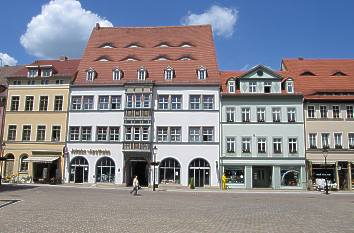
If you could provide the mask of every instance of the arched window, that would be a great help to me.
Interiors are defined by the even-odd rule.
[[[115,68],[113,71],[113,80],[121,80],[122,76],[122,72],[119,68]]]
[[[174,77],[174,69],[172,67],[168,66],[165,70],[165,80],[172,80]]]
[[[4,171],[4,175],[5,177],[10,176],[14,175],[13,174],[14,160],[14,155],[12,154],[8,154],[4,157],[6,158]]]
[[[88,182],[88,177],[89,167],[88,162],[84,157],[80,156],[73,158],[70,164],[70,181],[72,181],[76,183],[79,183]]]
[[[194,159],[189,165],[189,185],[193,180],[195,188],[196,187],[202,187],[206,185],[210,185],[210,166],[208,162],[205,159],[199,158],[196,159]]]
[[[147,75],[147,71],[144,67],[140,67],[142,68],[139,68],[137,72],[138,74],[138,80],[145,80]]]
[[[26,155],[22,155],[20,158],[20,167],[19,171],[22,172],[27,172],[28,170],[28,162],[25,160],[29,157]]]
[[[87,81],[93,81],[96,75],[96,73],[94,69],[93,68],[89,68],[87,71],[86,78]]]
[[[201,66],[197,71],[198,79],[201,80],[205,80],[207,77],[207,71],[205,67]]]
[[[178,161],[176,159],[172,158],[168,158],[161,161],[159,168],[159,183],[167,184],[168,183],[176,184],[180,184],[180,175],[181,177],[180,170],[180,165]]]
[[[115,165],[114,161],[111,158],[107,157],[106,157],[99,159],[96,165],[96,182],[110,183],[114,183],[115,179]]]

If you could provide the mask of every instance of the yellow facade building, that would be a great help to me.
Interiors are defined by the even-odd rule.
[[[63,153],[66,139],[67,123],[67,119],[70,85],[75,77],[79,60],[69,60],[65,57],[58,60],[39,60],[25,67],[7,78],[8,82],[8,94],[5,119],[3,140],[5,143],[3,155],[6,159],[2,171],[4,179],[21,182],[57,183],[61,183],[64,172],[63,168],[64,164],[64,158]]]

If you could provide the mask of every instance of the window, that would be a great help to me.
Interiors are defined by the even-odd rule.
[[[28,80],[27,84],[30,85],[35,85],[35,80]]]
[[[37,136],[36,140],[39,141],[43,141],[45,140],[45,136],[46,126],[45,126],[39,125],[41,126],[37,126]]]
[[[114,71],[113,69],[113,80],[121,80],[121,71],[119,69],[115,69]]]
[[[234,122],[235,120],[235,108],[233,107],[227,107],[226,110],[226,121],[229,122]]]
[[[249,92],[252,93],[256,93],[256,87],[257,83],[255,82],[249,82]]]
[[[142,68],[138,69],[138,80],[145,80],[146,78],[146,74],[147,72],[145,68]]]
[[[288,108],[288,115],[287,113],[288,117],[288,122],[295,122],[296,120],[296,109],[294,108]]]
[[[287,81],[286,83],[287,93],[294,93],[294,82],[292,81]]]
[[[109,96],[99,96],[99,100],[98,107],[100,110],[108,110],[109,108]]]
[[[63,105],[63,96],[55,96],[54,107],[54,111],[62,111]]]
[[[34,96],[26,96],[25,109],[25,111],[32,111],[33,109],[34,100]]]
[[[96,140],[99,141],[105,141],[107,140],[107,136],[108,130],[107,132],[107,127],[97,127],[97,136]]]
[[[278,154],[282,153],[282,139],[280,138],[273,138],[273,152],[274,154]]]
[[[170,96],[166,95],[159,95],[158,98],[158,105],[159,109],[163,110],[167,110],[168,108],[168,97]]]
[[[348,140],[349,142],[348,141],[349,147],[349,149],[354,149],[354,133],[349,133],[348,136]]]
[[[128,127],[126,127],[125,137],[126,141],[131,141],[132,139],[132,128]]]
[[[234,153],[235,151],[235,138],[233,137],[227,137],[226,140],[227,153]]]
[[[141,108],[142,106],[142,96],[140,94],[136,94],[135,97],[135,107],[137,108]]]
[[[204,127],[202,128],[203,132],[203,141],[205,141],[203,142],[210,141],[208,142],[213,141],[214,137],[213,132],[214,132],[214,128],[212,127]]]
[[[28,72],[28,77],[37,77],[38,75],[38,69],[29,69]]]
[[[60,134],[61,126],[52,126],[52,141],[55,142],[59,142],[60,140]]]
[[[270,82],[264,82],[264,93],[271,93],[272,83]]]
[[[333,118],[340,118],[340,110],[339,106],[332,106],[333,112]]]
[[[150,94],[143,94],[143,107],[146,108],[150,108]]]
[[[347,118],[352,119],[353,119],[354,115],[353,106],[349,105],[347,107],[346,105]]]
[[[334,139],[335,145],[335,149],[342,149],[342,133],[334,133]]]
[[[200,142],[200,128],[198,127],[190,127],[189,130],[189,141],[192,142]]]
[[[142,140],[144,141],[148,141],[149,139],[149,127],[143,127],[142,130]]]
[[[31,126],[29,125],[24,125],[23,128],[22,137],[22,141],[30,141],[31,137]]]
[[[321,105],[320,108],[320,117],[323,118],[327,118],[327,106],[325,106]]]
[[[171,95],[171,106],[172,110],[181,110],[182,98],[182,96],[180,95]]]
[[[247,137],[243,137],[242,140],[242,152],[245,153],[250,153],[251,151],[251,138]]]
[[[72,96],[72,110],[81,110],[81,103],[82,97],[80,96]]]
[[[10,110],[13,111],[18,111],[19,107],[19,103],[20,97],[18,96],[12,96],[11,99],[11,105]]]
[[[243,185],[245,182],[245,178],[244,167],[225,167],[225,169],[226,183],[231,184],[236,184]]]
[[[180,142],[181,140],[181,127],[171,127],[170,130],[170,136],[171,142]]]
[[[8,141],[15,141],[16,139],[16,134],[17,126],[15,125],[9,125],[8,130]]]
[[[24,161],[29,157],[26,155],[22,156],[21,155],[20,162],[20,167],[19,171],[22,172],[27,172],[28,170],[28,162]]]
[[[48,105],[48,96],[40,96],[40,102],[39,111],[47,111]]]
[[[94,96],[83,96],[83,110],[92,110],[93,108]]]
[[[72,141],[79,141],[80,135],[80,127],[76,126],[71,126],[69,129],[69,140]]]
[[[134,141],[139,141],[140,139],[140,127],[134,127]]]
[[[265,122],[265,108],[257,108],[257,121],[260,122]]]
[[[281,186],[288,186],[292,187],[297,186],[301,186],[301,171],[300,167],[280,167]]]
[[[87,72],[86,76],[86,80],[89,81],[93,81],[95,77],[95,71],[93,69],[89,69]]]
[[[198,72],[198,79],[201,80],[205,80],[207,76],[207,70],[203,67],[201,67],[199,68],[197,74]]]
[[[52,70],[50,69],[42,69],[41,72],[41,76],[44,77],[50,77],[52,74]]]
[[[214,96],[210,95],[203,95],[203,109],[210,110],[214,109]]]
[[[41,85],[48,85],[49,82],[48,79],[45,79],[41,80]]]
[[[171,67],[167,67],[169,68],[165,69],[165,80],[172,80],[174,76],[174,71]]]
[[[21,80],[15,80],[14,82],[13,80],[13,85],[21,85]]]
[[[132,108],[133,106],[133,96],[134,95],[130,94],[125,95],[127,96],[127,102],[126,100],[127,104],[127,108]]]
[[[308,106],[307,109],[307,117],[310,118],[315,118],[315,106]]]
[[[121,108],[121,96],[111,96],[111,108],[112,110],[116,110]]]
[[[309,148],[312,149],[317,149],[317,134],[315,133],[310,133],[309,136]]]
[[[228,92],[231,93],[235,93],[235,81],[233,80],[229,81],[228,82]]]
[[[329,143],[329,133],[322,133],[321,136],[322,148],[329,148],[330,144]]]
[[[190,109],[193,110],[197,110],[201,109],[201,97],[198,95],[191,95],[190,98]]]
[[[92,128],[89,126],[85,126],[81,128],[81,140],[84,141],[91,141]]]
[[[281,120],[281,109],[279,108],[273,108],[272,110],[272,114],[273,122],[280,122]]]
[[[257,141],[258,149],[258,153],[266,153],[266,138],[258,138],[258,143]]]
[[[157,130],[157,141],[160,142],[167,142],[168,140],[168,128],[166,127],[158,127]]]
[[[242,108],[241,110],[242,118],[242,122],[250,122],[250,108]]]
[[[119,127],[109,127],[109,140],[112,141],[119,141]]]
[[[297,153],[297,138],[290,138],[288,139],[289,147],[289,153]]]
[[[63,85],[64,84],[64,80],[63,80],[59,79],[61,80],[56,80],[56,84],[59,85]]]
[[[181,171],[180,165],[178,161],[172,158],[167,158],[162,161],[159,167],[159,182],[165,184],[169,184],[167,183],[174,184],[180,184],[180,169]]]

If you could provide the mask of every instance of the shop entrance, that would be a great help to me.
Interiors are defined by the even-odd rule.
[[[148,173],[149,169],[147,161],[143,160],[132,160],[128,162],[128,170],[126,178],[127,178],[126,182],[128,186],[132,186],[132,183],[135,176],[138,176],[138,178],[140,186],[148,186]]]
[[[272,183],[272,167],[268,166],[253,166],[252,170],[253,176],[253,181],[252,179],[253,187],[254,188],[270,188]]]
[[[60,178],[56,176],[59,176],[58,163],[57,161],[53,161],[52,163],[41,163],[33,162],[33,181],[35,182],[44,183],[48,183],[51,179]]]
[[[348,190],[348,163],[346,162],[338,162],[338,167],[339,185],[339,189],[342,190]]]

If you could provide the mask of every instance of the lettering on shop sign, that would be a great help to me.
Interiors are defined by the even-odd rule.
[[[85,149],[72,149],[71,152],[71,154],[82,155],[87,155],[85,154],[94,155],[100,156],[103,155],[111,155],[111,154],[110,150],[104,149],[87,149],[89,150]]]

